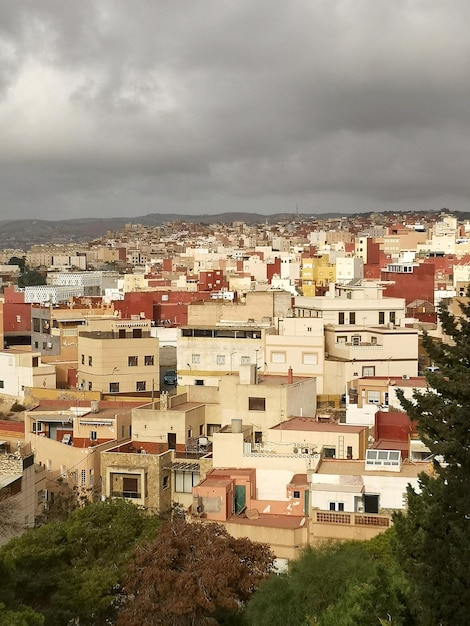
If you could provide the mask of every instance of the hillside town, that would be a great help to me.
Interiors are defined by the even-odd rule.
[[[377,214],[322,220],[297,214],[276,224],[217,223],[208,225],[178,222],[152,228],[130,223],[121,231],[84,243],[43,245],[0,251],[1,300],[0,305],[0,495],[14,503],[16,519],[23,529],[47,523],[58,502],[69,495],[79,503],[123,497],[152,514],[180,506],[189,520],[222,523],[231,535],[269,543],[281,569],[305,547],[331,539],[370,539],[391,527],[393,512],[407,510],[406,485],[417,487],[420,472],[433,473],[433,456],[399,402],[397,391],[410,399],[414,390],[427,390],[426,373],[437,369],[421,345],[424,332],[442,343],[448,340],[438,321],[438,306],[444,302],[456,313],[470,282],[470,225],[445,211],[438,213]],[[6,542],[12,535],[5,529],[0,542]]]

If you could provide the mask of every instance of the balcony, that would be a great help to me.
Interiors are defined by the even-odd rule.
[[[320,511],[315,511],[315,522],[323,524],[350,525],[372,527],[388,528],[391,522],[389,517],[374,514],[360,513],[355,513]]]
[[[141,492],[129,491],[112,491],[111,493],[111,497],[116,498],[138,499],[141,499],[142,495]]]

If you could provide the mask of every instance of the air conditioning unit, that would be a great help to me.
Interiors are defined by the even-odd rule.
[[[357,504],[357,508],[356,512],[359,513],[364,513],[364,504],[361,502]]]
[[[410,376],[406,374],[403,374],[402,377],[403,380],[409,380],[410,378]]]

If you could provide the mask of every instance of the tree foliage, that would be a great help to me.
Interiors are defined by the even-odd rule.
[[[22,287],[43,285],[47,284],[45,276],[36,270],[25,270],[18,278],[18,286]]]
[[[274,557],[267,545],[254,543],[245,538],[237,539],[230,536],[222,525],[210,523],[188,523],[179,518],[165,522],[154,541],[137,547],[125,584],[127,599],[124,609],[119,615],[118,626],[163,625],[179,626],[218,623],[214,618],[221,609],[236,616],[261,583],[271,572]]]
[[[330,543],[306,549],[299,560],[292,562],[288,574],[271,578],[263,584],[248,605],[246,612],[246,621],[254,626],[298,626],[312,624],[327,626],[366,626],[379,623],[380,618],[387,620],[391,615],[395,625],[404,624],[407,613],[405,598],[406,592],[406,582],[398,565],[380,543],[367,542],[348,542],[344,543]]]
[[[65,522],[53,522],[32,530],[11,541],[0,549],[0,562],[6,574],[2,600],[9,611],[20,605],[28,608],[44,617],[44,623],[50,626],[66,624],[71,620],[78,619],[81,625],[102,625],[117,612],[121,592],[120,581],[129,556],[137,541],[155,530],[157,519],[146,516],[133,505],[123,501],[112,501],[91,504],[72,513]]]
[[[25,270],[26,266],[26,257],[20,257],[14,256],[9,259],[8,264],[9,265],[17,265],[20,269],[20,273],[23,274]]]
[[[397,538],[396,549],[410,580],[418,625],[438,624],[443,626],[467,623],[470,599],[470,388],[468,381],[470,366],[470,305],[464,302],[461,306],[461,316],[452,315],[446,306],[441,307],[439,315],[443,331],[447,336],[446,342],[436,342],[426,334],[423,343],[434,363],[439,367],[439,371],[427,373],[429,389],[424,392],[414,392],[412,401],[400,394],[401,403],[411,419],[416,421],[418,432],[435,457],[433,475],[421,474],[419,483],[420,492],[407,488],[408,510],[407,515],[397,514],[394,518]]]

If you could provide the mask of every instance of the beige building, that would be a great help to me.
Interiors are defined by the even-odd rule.
[[[0,501],[7,500],[7,506],[11,506],[13,514],[11,520],[14,525],[0,534],[0,544],[4,543],[10,539],[12,535],[18,534],[22,529],[34,527],[37,519],[41,516],[47,496],[46,485],[46,473],[44,468],[36,464],[30,446],[19,447],[12,452],[7,452],[3,447],[3,442],[0,442]]]
[[[113,316],[93,318],[87,318],[85,328],[78,333],[78,364],[77,383],[80,389],[105,393],[126,393],[158,391],[159,387],[159,340],[151,335],[151,321],[136,316],[136,319],[123,319]]]
[[[277,330],[276,334],[267,334],[265,338],[265,357],[264,370],[267,374],[282,375],[287,375],[290,368],[296,376],[316,377],[317,394],[323,394],[324,382],[325,340],[324,325],[322,318],[301,318],[287,317],[278,319]]]
[[[327,359],[325,363],[324,394],[345,394],[345,386],[350,380],[367,376],[414,377],[418,375],[418,330],[407,328],[389,328],[385,326],[369,326],[364,327],[348,325],[340,326],[325,326],[325,340]]]
[[[51,408],[41,407],[25,412],[25,441],[30,444],[37,462],[45,467],[49,490],[56,491],[63,485],[77,488],[77,492],[88,497],[100,490],[100,456],[102,452],[130,440],[131,424],[131,408],[124,404],[111,401],[94,401],[71,407],[69,402],[51,402]]]

